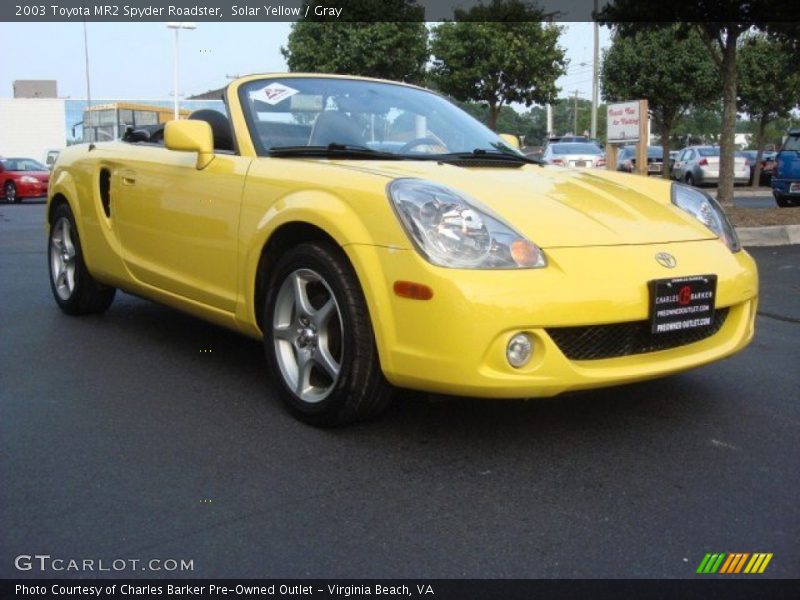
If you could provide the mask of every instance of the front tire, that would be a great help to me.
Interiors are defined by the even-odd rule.
[[[785,196],[777,193],[774,194],[774,196],[776,203],[779,207],[791,207],[793,203],[792,200]]]
[[[363,293],[349,261],[338,247],[325,242],[301,243],[288,251],[277,261],[269,279],[263,315],[264,343],[268,363],[279,394],[291,412],[302,421],[317,426],[330,427],[375,417],[387,408],[393,396],[393,388],[385,379],[381,370],[372,327]]]
[[[685,176],[685,181],[686,185],[693,186],[695,185],[694,180],[694,179],[691,173],[687,173]]]
[[[63,312],[72,315],[81,315],[105,312],[113,301],[116,289],[97,282],[91,275],[84,261],[78,232],[72,212],[67,204],[61,204],[54,209],[48,242],[48,260],[51,288],[55,300]]]
[[[4,193],[5,199],[7,203],[12,203],[19,202],[21,199],[17,196],[17,192],[15,184],[11,181],[7,181],[4,187]]]

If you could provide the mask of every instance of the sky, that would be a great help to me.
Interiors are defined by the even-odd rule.
[[[173,83],[173,32],[162,23],[87,23],[92,99],[171,99]],[[229,76],[287,71],[286,63],[279,49],[286,43],[291,23],[198,23],[196,30],[180,31],[180,96],[196,94],[225,86]],[[0,97],[12,97],[12,82],[19,79],[57,79],[59,97],[86,98],[83,23],[4,23],[0,25],[0,56],[5,57],[0,68]],[[566,28],[559,42],[570,61],[567,75],[560,79],[561,96],[572,95],[577,88],[581,98],[591,99],[593,28],[592,23],[561,23]],[[600,49],[610,46],[610,31],[600,27]]]

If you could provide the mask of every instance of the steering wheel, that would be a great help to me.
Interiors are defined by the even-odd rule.
[[[424,145],[437,146],[443,146],[442,142],[436,138],[431,136],[426,136],[422,137],[416,138],[408,142],[398,149],[398,153],[402,154],[410,152],[414,148]]]

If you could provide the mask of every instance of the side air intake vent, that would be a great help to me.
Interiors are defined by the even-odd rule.
[[[100,170],[99,181],[99,187],[100,197],[105,215],[110,218],[111,214],[110,197],[110,183],[111,175],[109,170],[105,168]]]

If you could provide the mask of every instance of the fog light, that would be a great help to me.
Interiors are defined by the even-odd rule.
[[[532,355],[532,343],[531,339],[527,334],[519,333],[512,337],[508,344],[506,353],[509,364],[515,368],[520,368],[529,362]]]

